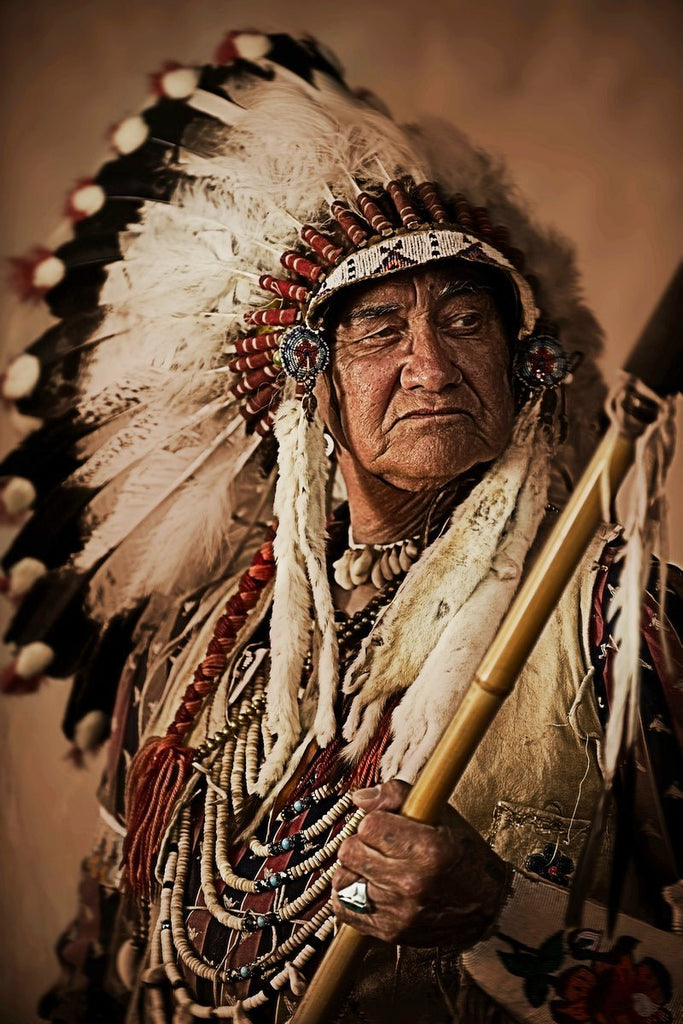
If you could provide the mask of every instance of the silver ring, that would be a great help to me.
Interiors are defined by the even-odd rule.
[[[337,896],[340,902],[347,908],[359,914],[367,914],[372,912],[372,905],[368,895],[367,881],[361,879],[352,883],[344,888],[337,891]]]

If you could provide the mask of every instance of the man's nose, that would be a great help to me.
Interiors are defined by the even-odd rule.
[[[427,319],[420,319],[412,324],[410,351],[402,368],[401,381],[402,386],[407,389],[422,388],[428,391],[438,392],[450,385],[460,383],[463,379],[463,374],[453,359],[453,355],[447,349],[437,330]]]

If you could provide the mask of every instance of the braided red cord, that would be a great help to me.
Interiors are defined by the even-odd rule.
[[[275,533],[270,527],[266,539],[257,552],[251,564],[239,581],[238,590],[227,602],[225,611],[216,624],[213,637],[208,646],[205,657],[195,671],[193,680],[184,693],[180,706],[173,721],[167,731],[167,735],[184,735],[191,727],[204,699],[211,691],[225,669],[230,653],[250,611],[256,604],[263,588],[274,574],[275,566],[272,543]]]
[[[182,746],[183,738],[190,730],[205,700],[221,678],[238,635],[265,586],[274,575],[275,563],[272,544],[275,534],[274,528],[269,527],[265,539],[245,573],[240,578],[236,593],[227,601],[224,612],[217,622],[205,656],[195,671],[192,681],[185,691],[175,715],[164,737],[151,737],[133,758],[126,787],[127,833],[123,849],[124,877],[129,888],[139,895],[149,897],[152,888],[154,864],[176,801],[186,783],[195,754],[194,748]]]

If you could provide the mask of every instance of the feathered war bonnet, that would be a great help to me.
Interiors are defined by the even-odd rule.
[[[4,559],[7,591],[19,603],[8,637],[18,651],[4,678],[6,689],[31,689],[43,673],[76,676],[65,727],[79,745],[92,745],[105,732],[126,654],[140,639],[139,620],[156,622],[248,565],[272,500],[277,526],[268,723],[278,740],[261,783],[276,778],[301,731],[297,694],[314,611],[317,702],[309,724],[321,745],[333,737],[338,656],[325,554],[327,466],[321,423],[311,398],[316,376],[330,361],[329,340],[321,324],[326,299],[349,284],[448,257],[495,267],[513,283],[519,306],[518,375],[522,391],[553,390],[566,376],[568,358],[576,381],[558,477],[575,475],[593,446],[603,391],[595,365],[600,331],[578,296],[573,258],[565,242],[533,225],[501,167],[454,130],[435,123],[401,128],[369,96],[350,91],[332,58],[309,39],[251,33],[229,33],[217,54],[217,64],[199,69],[168,65],[153,78],[154,102],[116,127],[111,139],[115,154],[93,177],[82,179],[67,200],[74,237],[53,252],[41,248],[14,265],[24,295],[45,298],[54,322],[5,372],[3,391],[32,430],[2,464],[4,510],[16,521],[27,520]],[[137,776],[160,772],[168,754],[178,785],[192,756],[182,746],[205,697],[226,665],[227,640],[158,745],[145,753]],[[259,450],[273,427],[279,447],[279,482],[261,472]],[[242,610],[253,605],[256,584],[241,577]],[[258,587],[273,575],[265,551]]]

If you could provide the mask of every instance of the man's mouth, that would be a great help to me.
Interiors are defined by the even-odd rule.
[[[467,415],[466,410],[449,407],[447,408],[422,408],[413,410],[403,414],[397,418],[397,422],[408,419],[419,418],[423,418],[446,417],[460,415]]]
[[[444,430],[449,422],[457,419],[462,421],[462,417],[472,417],[472,413],[465,409],[451,406],[434,408],[424,407],[412,409],[397,416],[389,430],[393,430],[402,423],[412,423],[417,427],[421,425],[429,428],[433,426],[436,430],[438,424],[443,424]]]

